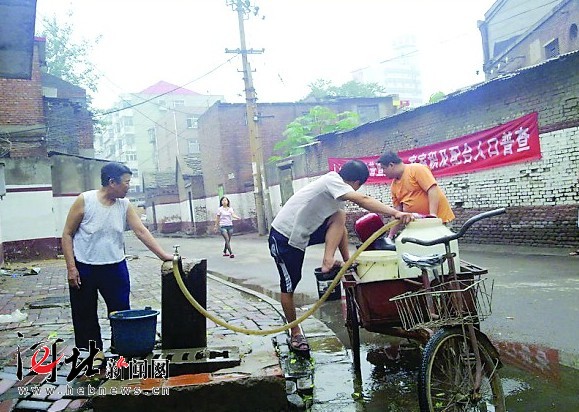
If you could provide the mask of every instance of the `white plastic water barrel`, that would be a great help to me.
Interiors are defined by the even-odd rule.
[[[409,253],[418,256],[422,256],[436,254],[445,254],[445,244],[440,244],[427,247],[408,242],[404,243],[400,241],[405,237],[410,237],[426,241],[453,234],[453,232],[445,226],[440,218],[425,218],[423,219],[418,219],[406,225],[405,229],[399,234],[395,241],[396,245],[396,251],[399,257],[398,264],[399,274],[401,278],[414,277],[420,276],[421,272],[419,268],[409,268],[401,257],[403,253]],[[450,241],[451,251],[456,254],[454,261],[456,270],[460,271],[460,262],[458,244],[456,240]],[[444,272],[448,274],[448,263],[444,262]]]
[[[374,250],[376,251],[363,251],[358,257],[356,261],[358,265],[356,269],[357,274],[360,279],[360,282],[370,282],[398,278],[398,254],[393,251]]]

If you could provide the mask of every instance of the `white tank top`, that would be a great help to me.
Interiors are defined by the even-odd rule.
[[[124,244],[124,233],[127,220],[126,216],[129,205],[129,199],[116,199],[114,204],[110,206],[103,205],[97,198],[97,189],[82,193],[84,200],[84,215],[78,229],[73,238],[73,247],[75,259],[82,263],[98,265],[117,263],[125,259]]]

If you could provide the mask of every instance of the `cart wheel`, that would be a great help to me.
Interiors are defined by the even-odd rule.
[[[477,339],[482,365],[481,388],[475,393],[473,386],[473,377],[475,373],[475,357],[470,338],[464,334],[462,328],[444,328],[437,331],[428,342],[424,350],[418,381],[419,400],[421,412],[431,412],[453,410],[486,411],[506,412],[503,390],[496,366],[497,362],[490,356],[489,352],[481,342],[483,338]]]
[[[347,287],[346,292],[346,328],[347,328],[353,355],[355,373],[360,374],[360,338],[359,323],[357,311],[353,296],[353,290]]]

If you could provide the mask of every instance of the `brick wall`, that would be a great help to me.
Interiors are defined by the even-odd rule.
[[[43,123],[44,119],[43,115],[42,98],[41,73],[38,61],[38,43],[35,41],[31,79],[10,79],[0,78],[0,119],[0,125],[34,125]]]
[[[38,57],[38,42],[34,42],[34,49],[31,79],[12,79],[0,78],[0,136],[10,141],[10,157],[31,157],[46,156],[47,151],[45,143],[42,138],[45,132],[42,96],[41,75]]]
[[[555,13],[542,23],[539,28],[531,31],[528,35],[523,37],[517,45],[510,50],[507,50],[500,60],[486,68],[487,78],[493,78],[505,73],[508,73],[537,63],[545,60],[545,53],[544,46],[557,38],[559,49],[559,53],[563,54],[579,49],[579,37],[575,36],[574,39],[570,34],[570,29],[573,24],[577,25],[579,21],[579,0],[573,0],[561,5],[557,5],[555,9]],[[496,18],[502,19],[501,15]]]
[[[207,196],[215,195],[220,184],[224,187],[225,193],[243,193],[253,190],[253,178],[251,166],[251,154],[249,144],[249,137],[246,119],[246,109],[244,104],[236,104],[216,103],[199,118],[199,139],[205,188]],[[270,103],[258,104],[259,119],[258,124],[260,140],[265,163],[274,153],[273,147],[279,141],[284,139],[283,134],[287,125],[298,117],[308,113],[311,108],[318,105],[322,105],[331,109],[337,113],[348,111],[356,111],[356,105],[373,103],[379,105],[381,114],[385,116],[393,114],[394,110],[391,96],[378,99],[361,98],[357,99],[345,99],[321,103],[314,102],[302,103]]]
[[[489,128],[534,111],[538,112],[542,159],[480,172],[444,178],[439,180],[456,212],[458,225],[477,212],[507,206],[508,214],[479,225],[471,231],[469,238],[478,242],[534,245],[575,246],[579,244],[579,230],[577,226],[577,209],[579,202],[579,81],[579,51],[501,79],[497,79],[456,94],[438,103],[421,107],[414,110],[363,126],[353,131],[323,137],[320,145],[309,148],[306,157],[313,176],[327,171],[327,158],[378,155],[387,150],[398,151],[446,140]],[[385,185],[366,185],[364,190],[369,194],[390,203],[389,187]],[[364,213],[352,207],[351,221]]]
[[[69,154],[80,155],[86,154],[86,150],[93,150],[93,129],[91,115],[82,104],[64,99],[45,99],[45,106],[46,120],[47,126],[46,141],[48,146],[48,150]]]

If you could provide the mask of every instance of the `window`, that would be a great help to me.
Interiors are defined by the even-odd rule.
[[[138,177],[139,176],[139,172],[138,169],[135,169],[131,168],[132,176],[134,178]]]
[[[135,152],[127,152],[125,156],[126,160],[124,161],[135,161],[137,160],[137,156]]]
[[[200,153],[200,146],[198,141],[196,140],[188,140],[188,152],[189,154]]]
[[[148,128],[149,143],[156,143],[156,133],[155,128],[150,128],[149,130]]]
[[[158,102],[159,110],[166,111],[167,109],[166,105],[166,101],[164,100],[158,100]]]
[[[545,54],[545,59],[549,59],[555,57],[559,55],[559,43],[557,38],[555,38],[555,39],[548,43],[544,46]]]
[[[194,129],[198,128],[198,118],[196,117],[190,117],[186,119],[187,124],[187,128],[194,128]]]
[[[123,117],[122,120],[123,125],[126,126],[131,126],[133,125],[133,121],[132,117]]]
[[[577,24],[572,24],[570,27],[569,32],[569,36],[571,41],[573,41],[577,40],[578,34],[578,29]]]
[[[175,109],[176,107],[180,107],[185,106],[185,101],[183,100],[176,100],[175,99],[174,104]]]

